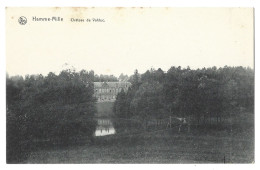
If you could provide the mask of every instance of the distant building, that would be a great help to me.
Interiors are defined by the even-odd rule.
[[[98,100],[98,102],[113,101],[115,101],[117,94],[123,90],[125,91],[123,92],[127,92],[129,87],[131,86],[131,83],[129,82],[94,82],[94,95]]]

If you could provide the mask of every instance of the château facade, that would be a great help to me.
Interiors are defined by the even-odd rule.
[[[129,87],[131,86],[131,83],[129,82],[94,82],[94,95],[97,99],[99,103],[100,102],[111,101],[111,102],[115,101],[117,94],[123,90],[125,91],[123,92],[127,92]]]

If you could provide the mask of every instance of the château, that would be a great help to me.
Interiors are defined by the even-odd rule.
[[[111,101],[111,102],[115,101],[117,94],[123,90],[125,92],[127,92],[129,87],[131,86],[131,83],[129,82],[123,81],[125,82],[94,82],[94,96],[97,98],[98,102],[102,102]]]

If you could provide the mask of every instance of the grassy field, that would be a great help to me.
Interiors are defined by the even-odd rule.
[[[242,128],[234,123],[235,124],[221,127],[217,131],[215,127],[203,127],[197,128],[193,127],[190,133],[186,132],[178,133],[176,129],[166,130],[135,135],[114,135],[95,138],[93,144],[85,144],[83,143],[68,147],[51,147],[32,152],[24,163],[250,163],[254,162],[254,132],[252,124]]]
[[[104,102],[100,103],[96,103],[97,109],[97,113],[96,117],[110,117],[114,114],[113,112],[113,108],[114,102]]]

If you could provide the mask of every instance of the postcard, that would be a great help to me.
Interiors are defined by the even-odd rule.
[[[242,163],[251,164],[255,162],[255,127],[254,82],[255,78],[254,57],[254,8],[205,8],[117,7],[106,8],[92,7],[6,7],[6,130],[6,163],[11,164],[108,164],[120,163],[127,164],[221,164]]]

